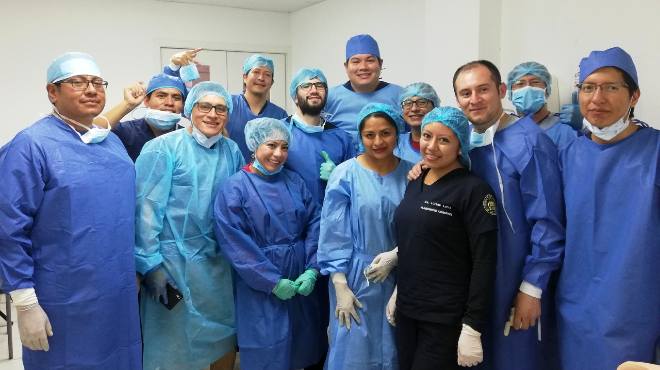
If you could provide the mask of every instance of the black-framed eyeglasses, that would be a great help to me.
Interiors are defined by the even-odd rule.
[[[584,83],[576,85],[580,92],[586,95],[590,95],[595,93],[599,88],[601,91],[601,93],[608,94],[614,94],[618,93],[621,89],[630,87],[624,83],[604,83],[600,84],[590,83]]]
[[[432,102],[430,100],[422,98],[420,98],[416,100],[411,100],[409,99],[402,102],[401,104],[404,109],[411,109],[414,103],[418,108],[426,108],[430,106],[432,106]]]
[[[72,79],[68,79],[61,81],[53,83],[59,85],[66,83],[71,85],[74,90],[79,91],[83,91],[87,89],[91,83],[94,89],[98,91],[102,91],[107,88],[108,82],[101,79],[80,79],[74,78]]]
[[[300,89],[305,91],[309,90],[313,87],[312,86],[316,87],[317,90],[326,90],[327,88],[327,84],[322,82],[313,82],[315,83],[310,82],[306,82],[299,85]]]
[[[227,113],[229,108],[225,105],[221,104],[213,105],[209,103],[205,103],[203,102],[201,103],[197,103],[195,104],[200,112],[204,113],[208,113],[212,110],[210,109],[215,109],[215,113],[219,115],[223,115]]]

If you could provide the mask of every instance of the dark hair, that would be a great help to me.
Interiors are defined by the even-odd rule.
[[[476,60],[465,64],[459,67],[455,72],[453,78],[453,89],[456,97],[457,95],[456,86],[456,82],[457,78],[462,72],[470,70],[478,66],[483,66],[487,68],[490,72],[491,80],[495,82],[497,89],[502,83],[501,75],[497,67],[491,62],[487,60]]]
[[[629,95],[630,98],[632,98],[633,94],[639,90],[639,86],[638,85],[630,75],[624,71],[616,67],[613,67],[616,69],[621,72],[624,82],[628,87]],[[631,107],[629,118],[631,119],[634,118],[634,107]]]
[[[362,131],[364,126],[364,122],[368,119],[373,117],[386,119],[395,129],[398,134],[398,129],[396,124],[394,120],[387,114],[383,112],[373,112],[364,117],[360,122],[358,128],[358,132],[361,134]]]

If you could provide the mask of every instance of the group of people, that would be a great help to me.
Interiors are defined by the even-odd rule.
[[[145,86],[140,83],[125,88],[123,102],[103,114],[107,84],[95,60],[85,53],[67,52],[49,64],[46,89],[54,111],[25,129],[0,149],[0,174],[6,185],[0,196],[0,289],[9,293],[16,308],[25,369],[233,369],[238,351],[241,369],[456,369],[475,366],[485,369],[613,369],[626,360],[654,362],[660,337],[660,281],[653,268],[660,252],[660,132],[633,118],[641,91],[632,57],[619,47],[592,52],[580,61],[578,102],[553,115],[546,106],[552,79],[546,67],[536,62],[520,63],[502,80],[498,68],[486,59],[465,63],[454,72],[453,85],[458,108],[442,105],[433,87],[420,81],[403,87],[379,80],[383,62],[377,42],[367,34],[348,39],[344,65],[349,81],[331,88],[322,70],[304,67],[293,76],[288,92],[295,106],[291,115],[267,99],[275,76],[272,60],[260,54],[249,57],[243,65],[243,92],[232,95],[218,82],[190,83],[188,75],[201,48],[180,53]],[[519,114],[505,113],[501,101],[508,96]],[[144,118],[120,121],[140,105]]]

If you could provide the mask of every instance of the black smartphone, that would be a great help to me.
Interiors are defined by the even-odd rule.
[[[165,304],[163,299],[164,298],[160,297],[159,298],[160,303],[164,305],[168,310],[172,310],[183,298],[183,296],[180,291],[179,291],[170,284],[168,282],[166,286],[168,303],[166,304]]]

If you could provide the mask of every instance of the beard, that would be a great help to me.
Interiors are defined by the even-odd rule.
[[[298,102],[298,106],[304,115],[313,116],[318,116],[323,109],[326,103],[327,96],[323,98],[320,104],[316,105],[311,105],[306,98],[301,96],[298,94],[297,98]]]

